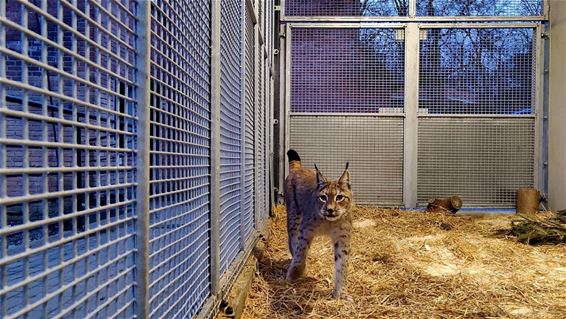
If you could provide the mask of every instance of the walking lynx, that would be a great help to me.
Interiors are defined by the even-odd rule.
[[[299,278],[304,272],[306,265],[306,259],[309,247],[315,235],[320,234],[325,234],[331,237],[334,247],[335,271],[335,286],[332,294],[334,298],[340,298],[345,289],[351,238],[352,220],[350,210],[353,205],[351,186],[349,176],[348,165],[340,178],[336,181],[331,181],[325,178],[315,165],[315,169],[307,169],[302,166],[300,157],[296,151],[290,149],[287,153],[289,160],[289,174],[285,182],[285,200],[287,211],[288,244],[292,256],[292,260],[287,272],[287,281],[293,281]]]

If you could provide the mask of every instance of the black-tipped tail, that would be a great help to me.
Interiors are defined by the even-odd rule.
[[[301,159],[299,155],[295,150],[291,149],[289,149],[287,153],[288,158],[289,162],[296,161],[301,161]]]

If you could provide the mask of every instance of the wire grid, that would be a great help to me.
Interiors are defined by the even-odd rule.
[[[234,260],[239,252],[242,239],[240,233],[241,213],[242,205],[241,200],[242,174],[241,169],[242,153],[241,142],[242,144],[241,128],[242,124],[241,117],[242,108],[241,103],[242,86],[241,71],[241,44],[243,39],[241,30],[243,26],[242,19],[242,1],[236,0],[224,1],[221,10],[221,113],[220,170],[220,266],[222,275]]]
[[[101,318],[130,317],[134,316],[135,224],[136,102],[136,76],[134,47],[136,23],[136,4],[129,1],[107,1],[102,3],[82,1],[1,1],[0,6],[0,190],[0,318],[45,318],[64,317]]]
[[[463,1],[441,0],[417,0],[417,15],[422,16],[542,16],[543,12],[544,0],[469,0]]]
[[[290,147],[296,150],[301,157],[303,166],[313,169],[315,163],[326,177],[336,179],[343,173],[346,162],[350,163],[349,167],[354,195],[354,202],[361,204],[365,204],[389,206],[400,206],[403,202],[403,189],[404,119],[400,117],[334,116],[323,115],[315,116],[292,115],[290,123]]]
[[[244,238],[248,238],[252,232],[255,222],[254,218],[255,204],[255,189],[254,185],[255,177],[255,120],[254,116],[255,110],[254,104],[255,104],[255,67],[254,61],[255,45],[255,30],[250,10],[245,10],[245,16],[244,30],[245,50],[245,121],[244,162],[245,167],[244,178],[245,195],[244,210],[244,232],[243,234]]]
[[[260,0],[258,1],[256,1],[257,7],[258,20],[257,22],[259,26],[260,30],[264,30],[265,24],[263,20],[264,14],[264,5],[265,5],[264,1]]]
[[[370,28],[292,28],[291,57],[291,112],[359,113],[402,113],[404,105],[404,57],[405,53],[404,30],[400,29]]]
[[[531,28],[454,28],[452,29],[434,29],[422,30],[420,49],[419,114],[534,114],[535,100],[536,57],[535,30]]]
[[[429,199],[454,195],[461,195],[465,207],[511,208],[515,206],[516,192],[519,187],[534,187],[534,151],[535,145],[534,118],[524,118],[497,119],[491,118],[434,118],[420,117],[419,121],[418,136],[418,177],[417,194],[419,206],[425,205]]]
[[[269,62],[268,58],[264,58],[264,78],[265,92],[264,96],[265,102],[265,141],[263,146],[264,148],[264,191],[263,195],[265,204],[262,211],[263,215],[263,225],[265,225],[270,215],[270,195],[271,191],[270,186],[270,157],[271,129],[271,100],[270,98],[271,94],[270,75]]]
[[[364,0],[354,1],[332,0],[285,0],[285,15],[290,16],[407,16],[409,9],[409,0]]]
[[[264,182],[266,173],[265,168],[265,149],[266,137],[265,133],[266,129],[265,113],[265,80],[264,71],[265,65],[263,55],[263,46],[258,46],[258,53],[257,57],[259,81],[258,94],[258,105],[257,109],[258,115],[258,123],[257,128],[258,132],[257,149],[258,167],[256,180],[257,194],[256,200],[258,204],[258,210],[257,214],[258,218],[258,226],[263,227],[265,219],[264,216],[264,212],[266,207],[265,196],[266,191]]]
[[[191,317],[196,314],[210,294],[210,244],[209,240],[210,220],[210,148],[211,144],[210,81],[211,5],[210,1],[151,1],[151,76],[150,123],[151,127],[150,148],[150,181],[149,300],[150,318],[172,318]]]

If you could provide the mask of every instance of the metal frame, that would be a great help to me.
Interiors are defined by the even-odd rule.
[[[415,208],[417,205],[417,165],[418,143],[418,122],[417,118],[419,103],[419,73],[420,29],[418,25],[414,24],[409,24],[405,29],[405,106],[404,110],[405,114],[404,129],[404,157],[403,180],[403,203],[406,208]]]
[[[86,270],[87,261],[121,243],[134,242],[134,235],[127,233],[137,216],[126,216],[125,210],[134,206],[133,192],[137,185],[134,180],[133,166],[126,163],[107,166],[86,164],[77,151],[94,151],[92,155],[83,154],[86,161],[91,160],[100,164],[102,152],[115,152],[135,154],[135,148],[122,146],[102,145],[100,135],[91,135],[90,130],[103,132],[106,140],[111,133],[132,139],[138,134],[122,127],[112,128],[102,125],[99,110],[110,116],[135,121],[137,117],[124,110],[111,110],[101,106],[100,95],[92,96],[90,90],[79,91],[80,84],[113,95],[117,104],[139,102],[133,91],[134,82],[127,75],[121,76],[102,63],[99,55],[96,62],[89,61],[80,55],[77,41],[84,41],[84,54],[88,56],[92,48],[107,53],[123,67],[131,68],[132,77],[138,67],[109,51],[100,40],[101,32],[127,47],[131,47],[70,3],[57,4],[56,17],[47,12],[47,0],[37,6],[24,1],[10,2],[21,9],[21,25],[6,19],[6,1],[0,3],[1,22],[0,37],[2,53],[0,82],[22,91],[19,110],[10,110],[4,104],[0,113],[2,128],[2,162],[13,155],[6,150],[7,145],[22,145],[21,167],[3,168],[1,174],[17,174],[22,176],[21,194],[7,198],[8,183],[2,178],[0,204],[23,204],[21,222],[13,228],[3,217],[0,233],[3,239],[21,232],[22,238],[17,245],[23,245],[23,251],[7,253],[10,247],[9,240],[3,240],[1,249],[2,299],[8,294],[20,291],[23,306],[7,314],[5,302],[0,310],[0,316],[10,317],[29,316],[64,316],[76,311],[85,313],[87,305],[98,292],[104,294],[107,287],[114,284],[114,289],[104,302],[95,302],[90,315],[106,313],[108,307],[136,285],[132,283],[116,288],[116,283],[133,274],[135,266],[125,266],[122,272],[87,292],[87,277],[108,272],[108,268],[136,253],[133,247],[97,262],[95,269]],[[20,32],[21,54],[6,48],[6,31],[4,26],[8,26]],[[6,120],[10,116],[19,118],[23,123],[21,139],[8,138]],[[7,79],[5,60],[7,56],[21,62],[21,80]],[[113,174],[117,180],[112,182],[88,181],[86,176],[78,177],[81,172]],[[83,27],[88,35],[93,28],[99,31],[96,42],[77,31],[77,16],[92,24]],[[21,281],[13,282],[7,275],[7,269],[22,260]],[[40,134],[46,137],[35,141],[28,139],[31,130],[29,121],[42,122]],[[32,147],[41,148],[41,165],[31,168],[29,152]],[[29,189],[31,174],[42,175],[41,190],[31,195]],[[30,40],[42,42],[38,60],[29,57]],[[49,65],[46,44],[56,51],[60,70]],[[30,85],[30,66],[45,69],[38,78],[41,84]],[[41,199],[40,219],[32,220],[29,203]],[[131,199],[115,199],[101,203],[102,192],[105,197],[118,189]],[[79,115],[79,107],[74,104],[72,110],[46,101],[53,98],[79,105],[85,110]],[[47,19],[57,27],[56,41],[49,41],[46,24]],[[43,270],[30,272],[30,260],[42,254],[43,263],[38,267]],[[103,86],[100,76],[93,75],[88,67],[108,74],[112,79]],[[36,13],[38,31],[29,30],[28,13]],[[135,300],[128,301],[109,316],[123,315],[125,310],[133,306]],[[58,132],[53,132],[54,142],[49,142],[47,130],[48,125],[59,125]],[[55,149],[56,167],[49,165],[47,148]],[[49,277],[55,274],[60,277],[56,288],[41,288],[48,286]],[[80,201],[77,197],[90,191],[96,203]],[[56,191],[49,192],[48,174],[55,174]],[[48,199],[57,200],[56,217],[50,215]],[[49,314],[47,309],[52,300],[57,300],[58,314]],[[57,225],[58,238],[48,240],[50,225]],[[62,22],[63,5],[67,8],[71,26]],[[110,221],[111,215],[106,209],[124,209],[123,217],[115,210],[115,221]],[[118,238],[106,238],[104,244],[99,236],[104,232],[107,236],[113,229]],[[29,292],[33,283],[39,295],[32,302]],[[120,171],[127,180],[126,171],[132,172],[131,181],[118,181]],[[137,34],[120,22],[120,33]],[[50,75],[57,75],[58,88],[51,88]],[[0,95],[3,102],[8,100],[7,88],[3,85]],[[83,290],[78,297],[68,299],[68,291]],[[42,102],[31,101],[30,93],[42,95]],[[118,162],[118,158],[106,153],[104,157],[107,163],[114,161]],[[66,190],[64,173],[70,175],[71,188]],[[50,249],[58,249],[56,262],[51,259]],[[39,238],[30,238],[31,231],[40,229]],[[63,68],[63,54],[73,59]],[[30,112],[31,105],[41,109],[41,115]],[[80,267],[81,262],[86,268],[78,275],[73,268]],[[68,90],[62,89],[63,77],[70,83]],[[66,156],[62,154],[69,149],[70,158],[68,163],[62,163]],[[119,81],[122,85],[114,91],[108,87]],[[84,217],[83,230],[78,229],[79,217]],[[130,16],[134,14],[120,4],[115,3]],[[63,211],[68,197],[71,212]],[[71,128],[72,134],[63,134],[62,127]],[[34,247],[30,245],[40,238],[43,242]],[[85,69],[79,70],[77,62],[85,63]],[[99,7],[98,3],[91,3],[85,9],[88,13],[91,5]],[[108,19],[117,23],[115,15],[109,15]],[[96,222],[91,226],[90,216],[95,216]],[[69,34],[70,39],[63,40],[63,33]],[[107,10],[99,6],[100,12],[108,14]],[[77,247],[82,239],[85,248]],[[67,221],[71,230],[64,230]],[[89,81],[78,76],[79,71]],[[58,117],[52,113],[53,108],[58,112]],[[86,130],[79,134],[76,129]],[[89,122],[96,118],[95,125]],[[100,219],[104,211],[104,222]],[[72,257],[64,257],[67,252]],[[95,247],[88,248],[93,242]]]
[[[441,22],[464,21],[497,21],[501,22],[520,21],[543,21],[548,20],[549,6],[549,0],[544,0],[543,7],[543,16],[431,16],[419,16],[416,14],[417,8],[417,0],[409,0],[409,10],[407,16],[371,16],[373,17],[363,16],[358,17],[352,16],[286,16],[286,0],[281,0],[281,22],[380,22],[384,21],[393,22]]]
[[[283,67],[285,72],[285,78],[283,87],[280,91],[285,93],[280,95],[284,98],[284,111],[279,114],[285,114],[285,121],[284,125],[285,129],[284,139],[284,146],[282,159],[284,170],[284,177],[288,176],[289,172],[289,166],[284,164],[287,162],[286,156],[286,152],[290,147],[290,128],[291,106],[291,67],[292,59],[291,55],[292,35],[292,28],[295,27],[291,24],[286,24],[284,43],[280,46],[285,48],[285,62]],[[284,0],[283,0],[283,15],[284,13]]]
[[[148,318],[149,314],[149,219],[150,171],[150,112],[149,108],[150,100],[150,90],[149,86],[150,70],[151,40],[149,35],[151,31],[151,3],[143,1],[139,5],[139,23],[137,45],[139,50],[138,61],[138,78],[144,79],[139,84],[138,89],[140,93],[138,97],[138,115],[139,119],[138,132],[138,159],[137,180],[138,184],[136,196],[137,200],[138,215],[137,228],[137,248],[138,254],[137,265],[138,279],[136,293],[136,300],[138,304],[136,315],[139,318]]]
[[[260,99],[259,96],[259,71],[259,66],[257,62],[258,58],[258,53],[261,49],[259,35],[260,31],[257,22],[254,26],[254,39],[255,43],[254,52],[254,79],[255,83],[254,88],[254,124],[255,128],[254,133],[254,143],[255,147],[254,152],[254,190],[256,199],[255,204],[254,214],[256,222],[256,227],[258,227],[260,223],[258,222],[261,220],[260,211],[259,198],[258,181],[260,161],[258,156],[259,152],[259,116],[258,112]]]
[[[538,189],[544,189],[543,180],[544,168],[543,157],[543,143],[542,136],[544,135],[543,128],[543,124],[544,118],[543,114],[544,92],[543,88],[544,86],[544,60],[544,48],[542,44],[542,31],[543,25],[540,23],[524,22],[526,23],[480,23],[476,24],[472,23],[425,23],[419,24],[419,29],[446,28],[460,29],[467,28],[479,28],[502,29],[516,28],[535,29],[535,45],[536,51],[534,56],[535,60],[535,81],[536,85],[535,89],[536,95],[533,114],[516,115],[504,114],[426,114],[418,113],[417,118],[429,118],[433,117],[442,118],[531,118],[535,119],[535,128],[534,179],[534,187]]]
[[[245,224],[244,220],[245,212],[245,193],[246,189],[245,185],[246,181],[245,168],[246,144],[246,100],[245,102],[246,94],[246,88],[245,90],[246,82],[245,74],[246,64],[246,46],[245,48],[246,40],[246,12],[248,9],[247,5],[248,1],[244,0],[241,0],[241,26],[240,30],[242,39],[241,44],[241,52],[240,75],[242,80],[241,85],[241,92],[242,92],[240,100],[241,110],[240,119],[241,125],[240,129],[241,141],[241,150],[240,177],[242,184],[240,191],[240,237],[241,239],[239,248],[242,252],[245,248],[247,240],[245,238]]]
[[[205,302],[196,316],[208,318],[217,314],[220,299],[224,299],[265,227],[269,202],[270,168],[271,164],[272,54],[272,4],[257,0],[241,0],[242,14],[251,9],[254,26],[254,84],[255,150],[262,150],[263,156],[254,158],[256,175],[261,166],[263,177],[253,181],[253,191],[264,200],[262,205],[254,204],[253,210],[257,222],[250,234],[244,234],[243,221],[236,231],[242,240],[237,255],[222,276],[220,267],[221,65],[222,1],[211,1],[209,5],[196,0],[183,2],[190,7],[163,7],[152,1],[109,1],[107,5],[91,0],[85,8],[75,1],[65,1],[56,4],[43,0],[37,5],[24,0],[10,2],[0,1],[0,98],[6,103],[0,109],[0,236],[1,300],[21,299],[20,304],[1,302],[0,317],[41,316],[95,316],[148,318],[162,312],[164,316],[178,316],[191,306],[190,300]],[[188,14],[193,8],[204,21],[210,19],[206,35],[197,39],[202,54],[210,55],[210,70],[198,70],[199,83],[211,98],[199,103],[199,121],[207,123],[198,126],[207,146],[194,144],[211,167],[198,166],[208,172],[198,176],[205,194],[195,197],[208,202],[199,206],[199,237],[182,234],[189,245],[206,237],[198,243],[199,256],[174,253],[163,258],[160,254],[180,243],[177,238],[168,238],[180,225],[167,224],[177,218],[191,218],[186,210],[173,212],[154,223],[162,209],[188,203],[171,196],[191,189],[169,189],[178,182],[187,182],[184,177],[162,178],[151,169],[169,168],[174,165],[153,164],[154,155],[176,162],[188,152],[167,150],[153,143],[169,142],[171,150],[189,145],[173,135],[185,126],[200,125],[191,119],[184,123],[181,115],[152,104],[159,98],[180,108],[183,104],[163,91],[170,90],[175,94],[183,84],[174,70],[190,62],[190,58],[182,57],[182,63],[160,53],[174,50],[171,43],[160,43],[175,34],[162,30],[175,16]],[[183,273],[183,283],[178,287],[169,287],[177,279],[169,277],[192,257],[197,258],[198,274],[210,281],[198,280],[199,292],[177,300],[163,298],[165,289],[171,288],[173,295],[185,295],[180,287],[196,278],[190,273]],[[241,152],[241,180],[245,181],[245,106],[240,111],[242,147]],[[16,145],[22,149],[21,166],[13,167],[3,164],[12,155],[6,147]],[[9,195],[8,175],[21,175],[21,194]],[[10,137],[6,118],[15,118],[22,122],[21,136]],[[7,205],[21,204],[21,222],[7,221]],[[43,255],[44,270],[32,272],[27,261],[36,255]],[[28,150],[33,148],[41,151],[41,167],[30,166]],[[18,77],[7,74],[6,59],[16,60],[22,72]],[[5,272],[14,270],[13,263],[21,261],[23,268],[19,278],[7,277]],[[36,140],[31,137],[31,121],[40,122],[42,138]],[[30,213],[28,203],[41,200],[40,219]],[[17,34],[7,40],[20,41],[21,48],[14,49],[6,45],[7,29]],[[7,87],[17,88],[22,97],[16,102],[9,100]],[[13,3],[23,13],[16,20],[6,14]],[[40,244],[29,234],[35,228],[43,230]],[[27,293],[37,282],[43,284],[39,296]],[[19,244],[8,243],[7,237],[22,232]],[[48,152],[56,149],[57,168],[51,165]],[[186,37],[176,39],[183,50],[189,50]],[[52,238],[47,228],[52,225],[57,226],[57,237]],[[42,182],[30,182],[30,175],[42,175]],[[58,259],[52,266],[47,253],[52,251]],[[246,194],[243,186],[237,196],[242,204]],[[180,19],[179,31],[189,27],[188,22]],[[57,199],[58,206],[53,210],[47,199]],[[258,133],[259,107],[264,125]],[[152,59],[154,52],[162,59],[163,66]],[[32,68],[39,68],[42,73],[31,78]],[[80,273],[74,269],[84,262],[87,268]],[[246,62],[243,58],[239,63],[243,76]],[[54,77],[58,88],[53,89],[48,82]],[[47,278],[58,275],[55,287]],[[92,287],[91,276],[102,276]],[[106,183],[101,174],[117,179]],[[30,19],[35,12],[38,16],[37,26]],[[158,273],[156,269],[166,264],[170,268]],[[56,99],[59,105],[49,105],[48,98]],[[85,218],[84,228],[79,229],[79,218]],[[48,132],[50,124],[58,126],[57,131]],[[10,108],[8,103],[18,103],[19,109]],[[43,188],[40,192],[31,191],[31,186]],[[13,247],[21,245],[24,250],[14,252]],[[245,52],[245,41],[241,40],[241,53]],[[116,142],[100,142],[104,139],[116,138]],[[107,96],[92,96],[91,90]],[[86,200],[80,201],[77,197],[86,193]],[[85,109],[79,116],[77,105]],[[42,98],[40,102],[33,101],[36,95]],[[172,133],[166,139],[160,133]],[[260,75],[259,60],[264,65]],[[243,220],[244,208],[238,212]],[[238,103],[245,105],[243,95]],[[62,104],[74,105],[71,110]],[[94,203],[87,193],[94,194]],[[46,115],[50,110],[59,114]],[[172,260],[183,255],[180,261]],[[169,120],[172,124],[159,122]]]
[[[545,17],[528,17],[527,22],[520,22],[524,17],[498,17],[494,20],[489,17],[442,17],[433,19],[415,18],[398,19],[387,17],[387,21],[394,21],[394,23],[383,23],[384,17],[368,18],[332,17],[287,17],[285,26],[285,32],[281,39],[285,48],[280,54],[280,58],[285,61],[281,67],[285,72],[285,76],[280,85],[281,94],[280,105],[284,111],[285,142],[280,154],[289,149],[290,123],[292,117],[307,116],[336,116],[405,117],[405,134],[403,196],[403,201],[405,208],[417,208],[417,161],[418,119],[434,117],[459,118],[535,118],[535,149],[534,186],[540,189],[544,189],[543,181],[544,165],[542,157],[543,151],[542,138],[544,134],[543,112],[544,94],[543,90],[544,82],[542,32],[543,25],[539,22],[532,21],[544,21],[548,11],[547,3],[545,2]],[[499,28],[503,29],[516,28],[527,28],[536,30],[536,101],[534,113],[525,115],[489,114],[424,114],[418,112],[419,94],[419,72],[420,30],[433,28]],[[405,107],[403,113],[382,113],[378,114],[366,113],[341,113],[291,112],[291,69],[292,59],[291,55],[292,35],[293,28],[405,28]],[[279,161],[283,165],[285,177],[288,173],[288,168],[284,157]],[[416,4],[413,0],[409,13],[415,13]],[[512,23],[500,23],[506,21]]]
[[[545,85],[544,80],[544,55],[543,32],[543,26],[539,24],[540,25],[535,26],[535,44],[536,48],[535,57],[535,93],[536,91],[534,112],[535,116],[535,152],[534,183],[534,187],[540,190],[544,190],[547,185],[543,185],[544,179],[544,149],[544,120],[545,116],[544,111],[544,99],[545,93],[544,89]]]
[[[211,51],[211,57],[212,61],[211,66],[211,148],[211,187],[210,204],[211,208],[210,217],[210,236],[211,240],[210,244],[211,256],[211,290],[213,296],[218,297],[221,288],[220,281],[220,199],[220,109],[221,98],[220,97],[220,61],[221,15],[220,11],[221,7],[220,1],[212,1],[212,35],[211,40],[212,44]]]

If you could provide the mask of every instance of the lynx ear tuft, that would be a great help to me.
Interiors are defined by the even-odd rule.
[[[324,187],[326,185],[327,181],[327,180],[322,174],[319,170],[315,163],[314,165],[316,170],[317,180],[317,187],[320,188]]]
[[[338,183],[347,185],[348,188],[351,189],[350,180],[350,175],[348,170],[349,164],[347,161],[345,169],[341,177],[339,178]]]

